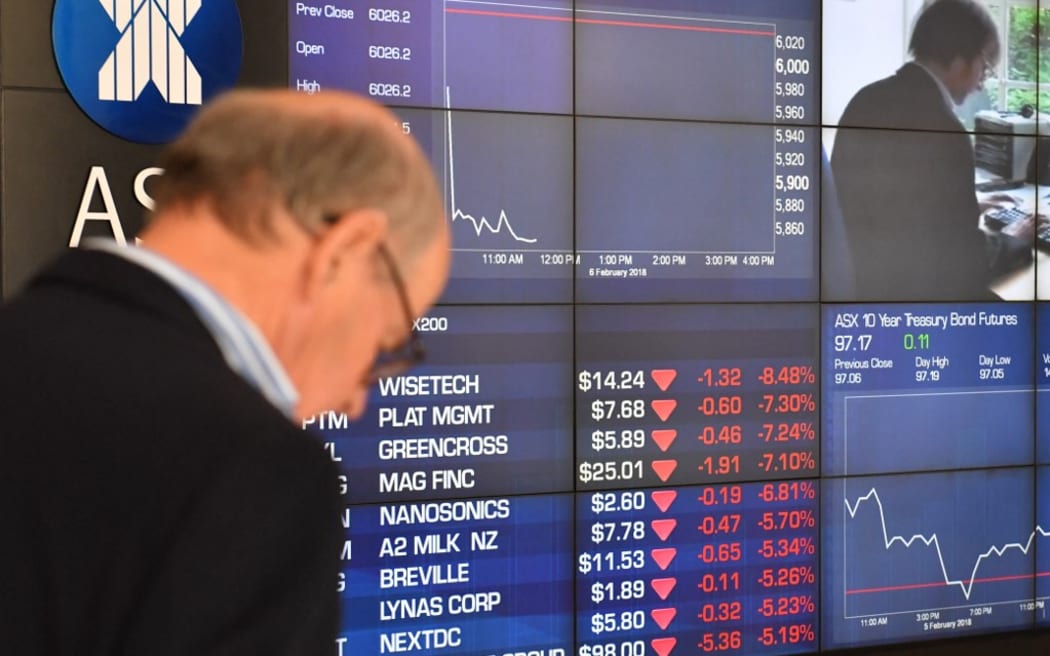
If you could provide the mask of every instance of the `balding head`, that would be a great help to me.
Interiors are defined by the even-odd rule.
[[[275,237],[272,228],[273,208],[285,209],[307,232],[316,233],[332,218],[363,208],[375,208],[387,214],[390,236],[408,261],[435,237],[443,221],[442,201],[428,163],[413,140],[402,133],[398,119],[386,109],[363,98],[339,92],[324,92],[309,96],[285,90],[239,90],[225,94],[204,107],[184,133],[161,154],[160,166],[166,171],[159,179],[154,193],[157,215],[180,205],[207,203],[227,228],[247,242],[262,245]]]
[[[163,152],[160,164],[165,170],[155,190],[155,216],[140,237],[144,246],[200,279],[259,329],[299,392],[298,417],[335,409],[356,417],[363,413],[370,383],[389,367],[373,368],[380,353],[407,364],[416,361],[399,357],[399,346],[410,339],[414,318],[422,315],[440,296],[450,267],[449,236],[438,188],[426,159],[389,110],[350,94],[328,92],[309,96],[286,91],[235,91],[206,105],[182,136]]]

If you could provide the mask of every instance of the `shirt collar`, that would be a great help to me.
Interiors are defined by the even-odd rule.
[[[84,241],[83,247],[106,252],[123,258],[148,270],[168,282],[190,305],[215,341],[229,367],[240,376],[290,419],[294,421],[294,411],[299,399],[298,391],[267,341],[252,322],[211,287],[186,270],[160,255],[141,246],[121,246],[109,239],[92,238]]]
[[[954,113],[955,103],[948,89],[941,79],[936,75],[927,67],[920,62],[916,60],[913,63],[928,74],[938,88],[947,107]]]

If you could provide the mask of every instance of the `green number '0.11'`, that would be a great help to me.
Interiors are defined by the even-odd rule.
[[[915,334],[909,333],[905,333],[903,336],[903,346],[905,350],[925,350],[930,348],[930,337],[928,333]]]

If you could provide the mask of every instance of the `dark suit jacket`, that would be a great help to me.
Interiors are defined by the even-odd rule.
[[[831,162],[856,278],[856,300],[974,300],[995,298],[988,290],[989,258],[985,239],[978,226],[979,210],[974,191],[974,159],[971,141],[930,75],[916,64],[906,64],[893,76],[862,88],[849,103],[840,122]]]
[[[0,311],[0,651],[5,654],[195,654],[331,654],[338,620],[337,579],[341,539],[336,471],[319,442],[292,424],[227,367],[208,332],[173,288],[150,272],[108,253],[74,250],[36,279],[22,296]]]

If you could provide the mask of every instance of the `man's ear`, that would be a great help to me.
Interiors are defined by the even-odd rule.
[[[367,262],[387,237],[388,221],[386,213],[376,208],[364,208],[342,214],[320,234],[311,249],[307,280],[307,293],[312,295],[319,291],[349,269]]]

